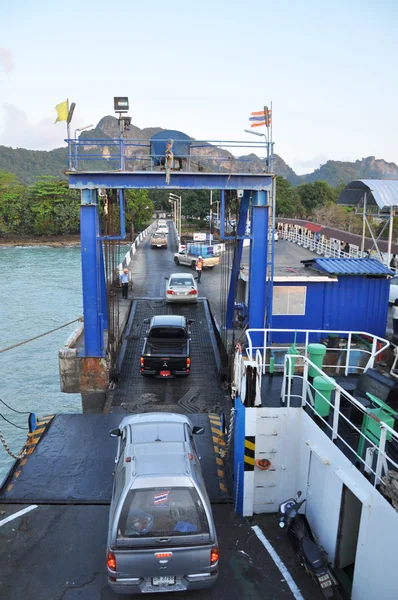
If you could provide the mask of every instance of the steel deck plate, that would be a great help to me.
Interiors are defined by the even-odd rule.
[[[22,467],[18,461],[0,493],[0,501],[15,503],[100,504],[109,504],[112,492],[114,463],[117,445],[117,440],[110,437],[109,432],[120,424],[122,415],[117,413],[106,415],[96,415],[62,414],[55,416],[47,431]],[[227,491],[227,473],[218,461],[218,448],[212,432],[212,425],[207,414],[189,414],[192,424],[205,427],[204,434],[196,436],[197,447],[201,458],[202,470],[210,499],[214,502],[230,502],[230,496]],[[211,419],[218,418],[210,415]]]
[[[115,412],[119,409],[129,412],[168,411],[172,412],[191,413],[203,412],[210,413],[217,413],[221,410],[229,412],[231,404],[227,394],[220,386],[218,372],[219,359],[217,347],[206,300],[199,300],[197,304],[192,306],[167,304],[162,300],[148,299],[135,300],[132,310],[134,311],[126,346],[118,384],[113,396],[112,411]],[[139,361],[147,327],[143,322],[145,318],[163,314],[173,314],[195,319],[195,323],[191,327],[191,349],[192,371],[188,377],[163,380],[143,377],[140,372]]]

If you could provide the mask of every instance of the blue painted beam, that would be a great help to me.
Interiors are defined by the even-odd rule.
[[[237,287],[242,255],[244,236],[246,228],[250,196],[250,192],[245,191],[240,206],[237,228],[237,233],[238,239],[235,248],[230,280],[229,292],[227,301],[226,320],[226,328],[232,328],[232,325]]]
[[[268,200],[270,195],[265,192],[256,192],[253,194],[252,205],[251,226],[252,240],[250,250],[249,302],[249,328],[264,328],[267,296],[266,291],[266,282],[268,239],[268,225],[269,211]],[[259,345],[257,342],[253,345]]]
[[[104,306],[101,300],[101,288],[104,289],[101,283],[101,276],[104,276],[104,270],[101,266],[101,260],[102,256],[101,249],[99,217],[99,210],[96,190],[82,190],[80,216],[82,275],[83,299],[84,329],[84,357],[101,357],[105,355],[104,346],[104,329],[103,314]]]
[[[68,172],[70,189],[97,189],[101,188],[108,189],[114,188],[133,189],[156,189],[179,190],[203,189],[214,190],[234,190],[238,189],[255,191],[270,190],[272,183],[272,176],[264,174],[210,173],[172,172],[170,185],[166,184],[164,172],[141,172],[137,171],[125,172],[107,171],[109,172]]]
[[[100,308],[100,312],[102,320],[103,325],[103,329],[107,330],[109,328],[108,319],[108,307],[107,296],[106,279],[105,264],[103,248],[103,243],[100,239],[99,243],[99,247],[100,253],[99,257],[100,265],[100,271],[99,275],[100,279],[100,301],[101,303]]]

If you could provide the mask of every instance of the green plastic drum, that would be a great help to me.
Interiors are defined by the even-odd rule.
[[[318,416],[325,417],[329,416],[331,405],[326,401],[330,401],[332,392],[335,388],[335,380],[331,377],[332,382],[328,381],[322,376],[319,375],[314,378],[313,385],[315,389],[314,408]]]
[[[325,345],[317,343],[309,344],[307,348],[309,360],[315,364],[319,369],[322,369],[323,359],[327,349]],[[319,375],[319,372],[315,370],[311,365],[309,368],[309,373],[308,373],[310,377],[315,377]]]

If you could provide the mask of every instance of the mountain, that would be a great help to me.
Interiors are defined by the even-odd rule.
[[[354,162],[328,161],[310,174],[301,176],[302,181],[310,183],[319,180],[327,181],[331,186],[336,186],[342,183],[348,183],[353,180],[360,179],[377,179],[381,178],[388,179],[398,179],[398,166],[394,163],[389,163],[381,159],[376,159],[373,155]]]
[[[29,150],[21,148],[14,149],[0,145],[0,170],[15,174],[20,182],[26,185],[33,183],[36,177],[44,175],[49,175],[58,177],[62,176],[67,166],[67,148],[60,148],[49,151],[43,151]]]
[[[307,182],[323,180],[333,186],[359,179],[385,178],[389,179],[398,178],[398,165],[371,156],[354,162],[346,162],[329,160],[312,173],[300,176],[278,155],[274,155],[274,165],[276,174],[284,177],[294,186]],[[60,148],[49,151],[36,151],[19,148],[15,149],[0,145],[0,169],[15,174],[22,184],[32,184],[36,177],[47,175],[63,177],[67,168],[67,148]],[[118,121],[114,116],[104,116],[92,130],[82,132],[80,139],[90,140],[90,144],[85,147],[85,155],[89,160],[79,161],[80,168],[100,170],[115,164],[110,160],[105,164],[103,157],[110,159],[119,150],[110,140],[120,137]],[[204,144],[199,148],[193,148],[191,162],[201,170],[213,171],[217,168],[229,173],[233,167],[233,155],[226,150],[219,150],[208,144]],[[148,168],[149,148],[141,146],[131,146],[126,148],[127,158],[134,162],[135,167]],[[126,139],[146,140],[155,134],[165,130],[160,127],[139,128],[131,124],[126,134]],[[242,172],[265,172],[267,168],[265,160],[252,153],[244,157]],[[94,145],[93,140],[109,140],[109,145]]]

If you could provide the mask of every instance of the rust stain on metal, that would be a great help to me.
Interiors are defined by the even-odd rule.
[[[106,391],[109,381],[109,371],[106,359],[95,357],[81,358],[81,368],[80,391],[83,392],[87,392]]]

